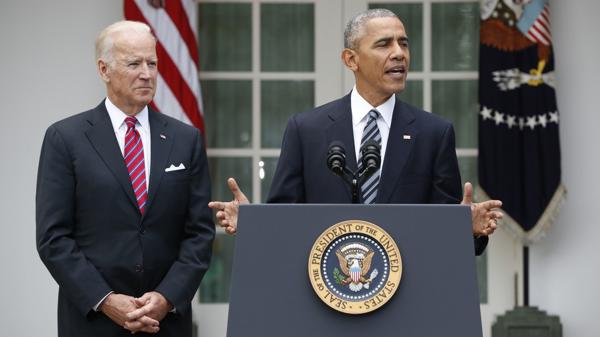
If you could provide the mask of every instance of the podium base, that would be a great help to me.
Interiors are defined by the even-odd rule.
[[[529,307],[517,307],[512,310],[508,311],[503,315],[498,317],[497,321],[492,325],[492,337],[562,337],[562,327],[558,316],[551,316],[535,307],[527,306]]]

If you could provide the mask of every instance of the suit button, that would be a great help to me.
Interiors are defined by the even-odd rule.
[[[142,266],[143,265],[137,264],[135,267],[135,271],[139,273],[142,273],[144,270]]]

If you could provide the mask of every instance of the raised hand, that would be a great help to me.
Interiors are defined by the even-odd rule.
[[[236,233],[239,208],[239,204],[248,204],[249,200],[241,190],[234,178],[228,178],[227,184],[233,195],[233,200],[228,202],[222,201],[212,201],[207,205],[211,208],[216,211],[216,217],[220,226],[224,228],[227,233],[232,235]]]
[[[470,182],[466,182],[464,188],[463,200],[462,200],[461,204],[466,205],[470,205],[472,214],[472,226],[474,235],[485,236],[491,235],[497,229],[497,221],[503,217],[503,213],[498,210],[502,205],[501,200],[490,200],[479,203],[473,203],[473,188]]]

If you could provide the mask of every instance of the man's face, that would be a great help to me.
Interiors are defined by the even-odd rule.
[[[357,88],[360,94],[374,106],[378,106],[395,93],[401,92],[405,87],[410,58],[408,44],[408,39],[403,25],[399,19],[390,17],[384,18],[375,18],[368,21],[365,25],[357,46],[354,51],[354,63],[350,68],[354,71]]]
[[[155,47],[155,41],[153,37],[146,33],[130,32],[118,33],[114,38],[113,55],[113,62],[108,65],[103,65],[101,60],[99,63],[99,68],[102,77],[107,84],[108,96],[113,103],[130,116],[141,111],[153,98],[156,90],[157,68],[157,59]]]

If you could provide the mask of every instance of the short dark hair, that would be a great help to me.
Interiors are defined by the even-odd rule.
[[[399,19],[397,15],[391,11],[387,9],[377,8],[379,9],[370,9],[366,11],[360,13],[353,17],[347,24],[344,33],[344,47],[347,48],[353,49],[357,47],[357,42],[362,35],[362,31],[366,23],[370,20],[374,18],[382,18],[391,17]]]

